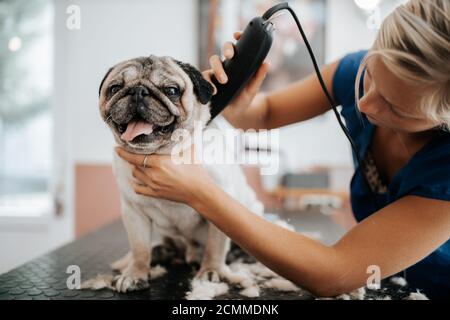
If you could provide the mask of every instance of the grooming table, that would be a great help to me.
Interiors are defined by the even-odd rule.
[[[66,273],[67,267],[71,265],[80,266],[82,282],[99,274],[111,274],[109,264],[124,255],[129,249],[126,233],[121,221],[116,221],[67,245],[29,262],[0,276],[0,299],[64,299],[92,299],[109,300],[150,299],[154,300],[165,299],[183,299],[189,289],[189,281],[196,272],[188,265],[164,265],[168,272],[162,277],[152,280],[149,289],[143,291],[127,293],[117,293],[108,289],[94,290],[71,290],[67,288],[66,282],[70,274]],[[291,215],[288,221],[295,226],[302,226],[301,231],[311,231],[320,229],[327,238],[322,241],[330,244],[338,239],[344,231],[327,216],[317,212]],[[385,280],[380,291],[367,290],[366,298],[381,298],[388,295],[395,299],[401,299],[407,296],[411,290],[394,286]],[[311,300],[313,296],[305,292],[278,292],[271,289],[262,289],[259,299],[288,299]],[[253,258],[244,253],[241,249],[234,244],[227,258],[228,263],[238,258],[244,258],[245,262],[254,262]],[[228,294],[216,298],[221,299],[247,299],[238,293],[240,289],[231,287]]]

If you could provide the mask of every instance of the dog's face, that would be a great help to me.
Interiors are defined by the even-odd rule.
[[[171,135],[176,129],[193,130],[195,121],[200,121],[203,125],[210,119],[209,103],[213,92],[211,84],[203,78],[200,72],[189,64],[182,63],[169,57],[160,57],[152,56],[133,59],[120,63],[111,68],[105,76],[100,86],[99,92],[100,98],[99,102],[101,115],[103,119],[111,129],[118,144],[131,152],[145,154],[153,153],[162,147],[166,147],[172,144]]]

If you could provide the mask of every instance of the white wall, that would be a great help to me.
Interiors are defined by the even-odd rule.
[[[73,236],[71,219],[69,217],[57,218],[51,215],[43,217],[37,217],[33,218],[25,217],[20,218],[14,217],[9,218],[5,217],[1,217],[0,230],[0,274],[5,272],[60,246],[65,243],[72,240]]]
[[[355,5],[354,0],[327,0],[327,11],[326,46],[326,60],[330,62],[340,58],[347,53],[363,49],[368,49],[372,44],[375,38],[377,30],[369,30],[366,25],[366,20],[367,16]]]

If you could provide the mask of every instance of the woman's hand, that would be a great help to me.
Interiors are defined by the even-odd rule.
[[[198,161],[192,161],[188,164],[177,164],[171,159],[171,155],[147,155],[146,168],[143,167],[144,155],[130,153],[121,148],[116,148],[116,151],[119,156],[134,166],[132,173],[136,180],[133,184],[133,189],[137,194],[160,198],[185,203],[193,207],[195,202],[200,199],[203,191],[209,189],[214,182],[203,168],[202,164],[197,164]],[[190,154],[195,155],[193,146]]]
[[[229,106],[223,110],[222,115],[231,122],[233,122],[231,118],[239,117],[239,113],[241,113],[248,107],[259,90],[267,73],[269,65],[265,61],[260,67],[254,76],[247,85],[237,97],[233,99]],[[211,75],[215,76],[219,83],[224,84],[228,82],[228,76],[224,71],[220,57],[217,55],[212,55],[209,61],[212,69],[207,70],[203,72],[204,78],[211,82]],[[232,42],[226,42],[223,47],[222,52],[225,59],[231,59],[234,55],[234,47]],[[234,32],[234,39],[239,40],[241,36],[241,32]],[[214,88],[214,95],[217,91],[217,88],[213,84]]]

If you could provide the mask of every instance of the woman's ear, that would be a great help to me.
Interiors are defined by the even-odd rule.
[[[190,78],[192,82],[194,87],[194,92],[201,104],[207,104],[211,99],[213,95],[214,90],[212,85],[202,76],[201,72],[191,65],[187,63],[185,63],[175,60],[175,61],[183,70]]]

